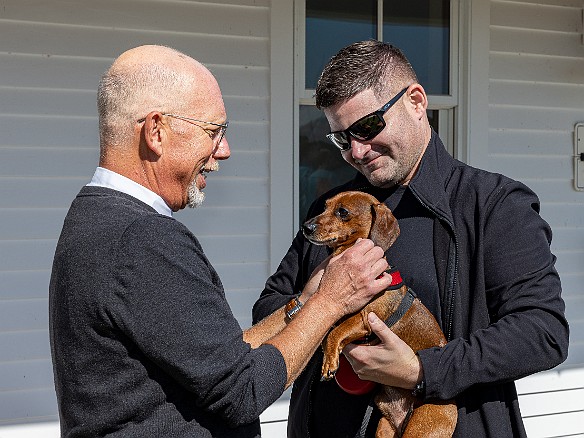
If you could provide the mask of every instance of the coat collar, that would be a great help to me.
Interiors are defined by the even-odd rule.
[[[432,129],[432,135],[417,172],[410,182],[410,188],[419,201],[429,208],[440,217],[449,220],[452,224],[452,214],[446,189],[449,182],[457,162],[448,152],[437,134]]]
[[[431,138],[420,163],[419,169],[410,182],[409,187],[420,202],[440,217],[447,220],[452,224],[452,216],[446,192],[446,188],[457,162],[446,150],[442,142],[433,129]],[[372,186],[363,174],[358,173],[354,179],[346,186],[345,190],[360,190],[371,194],[383,201],[393,192],[394,188],[386,189]]]

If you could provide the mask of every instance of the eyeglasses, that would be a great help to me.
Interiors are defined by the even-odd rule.
[[[366,115],[355,122],[345,130],[332,132],[325,136],[341,151],[348,151],[351,147],[351,142],[350,137],[363,141],[371,140],[381,132],[385,127],[386,123],[383,117],[386,112],[400,99],[403,94],[407,91],[408,87],[402,90],[381,108],[376,111]]]
[[[227,121],[223,124],[205,121],[183,116],[169,113],[163,113],[162,115],[183,120],[189,122],[198,127],[202,129],[207,133],[217,147],[221,143],[224,137],[230,121]],[[197,122],[215,126],[218,126],[218,128],[213,130],[205,128],[197,123],[193,122]],[[145,121],[145,118],[140,118],[142,119],[137,120],[137,123],[141,123]]]

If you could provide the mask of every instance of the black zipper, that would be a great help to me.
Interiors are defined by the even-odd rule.
[[[452,257],[452,249],[450,252],[448,257],[447,272],[447,281],[448,285],[444,299],[449,300],[445,304],[447,311],[446,315],[447,319],[445,322],[446,330],[445,335],[448,341],[452,340],[454,305],[454,298],[457,275],[459,247],[458,242],[453,223],[449,219],[449,218],[434,209],[422,200],[412,187],[410,186],[411,191],[421,205],[449,226],[454,242],[454,257]],[[451,266],[453,262],[455,266]]]

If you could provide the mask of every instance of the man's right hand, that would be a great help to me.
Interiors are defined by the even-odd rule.
[[[389,266],[385,258],[383,249],[374,245],[370,239],[362,239],[341,254],[331,259],[325,269],[319,286],[313,298],[326,299],[328,304],[323,307],[323,311],[337,312],[337,319],[347,314],[358,311],[378,293],[388,288],[391,282],[391,275],[385,272]]]

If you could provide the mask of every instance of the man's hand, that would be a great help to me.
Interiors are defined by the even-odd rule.
[[[419,358],[409,346],[404,342],[381,320],[373,313],[369,313],[368,320],[372,330],[380,340],[380,344],[372,346],[351,344],[347,345],[343,351],[356,373],[361,379],[373,381],[390,386],[412,389],[423,379],[423,370]]]
[[[327,259],[318,267],[305,288],[301,297],[304,305],[291,321],[286,318],[284,306],[244,332],[243,337],[253,348],[265,343],[275,346],[282,354],[286,363],[288,374],[286,386],[290,385],[300,373],[321,343],[331,326],[347,313],[355,312],[366,304],[378,293],[386,289],[391,283],[391,276],[384,272],[388,265],[382,248],[375,246],[371,240],[366,239],[360,241],[338,256]]]
[[[383,250],[368,239],[358,240],[356,244],[339,255],[331,259],[325,269],[319,286],[313,297],[326,302],[326,307],[329,311],[336,312],[338,318],[358,310],[371,300],[376,294],[386,289],[391,284],[391,276],[385,272],[389,265],[385,258]]]

